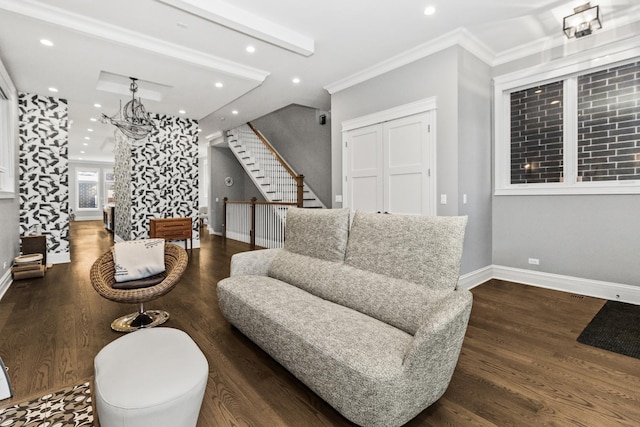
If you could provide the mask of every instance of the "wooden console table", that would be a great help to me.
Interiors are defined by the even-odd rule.
[[[191,240],[191,249],[193,249],[192,228],[192,218],[155,218],[150,220],[150,238],[162,238],[168,240],[185,240],[185,249],[187,249],[187,240]]]

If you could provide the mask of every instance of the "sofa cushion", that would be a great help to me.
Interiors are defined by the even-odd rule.
[[[291,207],[288,211],[286,221],[284,248],[292,252],[331,261],[343,261],[346,248],[349,229],[349,209],[308,209]]]
[[[467,217],[435,217],[400,215],[388,215],[359,212],[355,213],[351,229],[345,259],[345,264],[361,269],[409,281],[420,285],[443,290],[447,289],[452,290],[457,286]]]
[[[442,299],[450,290],[433,289],[404,280],[359,269],[341,263],[322,260],[282,250],[275,258],[269,269],[269,276],[295,286],[316,296],[358,311],[414,335],[422,323],[423,317],[429,306]]]

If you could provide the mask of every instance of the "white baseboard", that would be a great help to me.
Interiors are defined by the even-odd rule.
[[[550,289],[610,300],[625,302],[635,304],[640,304],[640,287],[626,284],[594,280],[516,268],[494,265],[492,265],[493,278],[515,282]]]
[[[12,277],[11,269],[8,269],[5,273],[0,279],[0,301],[4,295],[9,288],[12,283],[13,282]]]
[[[491,279],[497,279],[576,294],[640,305],[640,287],[626,284],[601,281],[529,270],[496,265],[491,265],[460,276],[458,286],[462,289],[471,289]]]
[[[458,288],[465,289],[471,289],[493,278],[493,266],[489,265],[480,269],[460,276],[458,284]]]

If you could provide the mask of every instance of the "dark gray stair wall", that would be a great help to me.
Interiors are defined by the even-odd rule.
[[[312,108],[293,104],[251,121],[252,125],[265,137],[296,172],[304,174],[306,183],[326,206],[331,206],[331,134],[330,113]],[[326,115],[326,124],[322,125],[319,122],[319,115]]]

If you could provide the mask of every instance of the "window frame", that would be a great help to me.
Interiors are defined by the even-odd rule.
[[[494,195],[551,195],[574,194],[640,194],[640,180],[619,180],[584,182],[578,181],[578,88],[577,82],[578,76],[640,60],[639,36],[612,47],[607,47],[580,53],[546,64],[495,77],[494,82],[494,92],[495,160],[494,174],[495,184]],[[564,93],[563,116],[563,181],[556,183],[543,183],[511,184],[511,147],[510,128],[511,118],[510,99],[511,93],[537,86],[559,81],[563,81]]]

